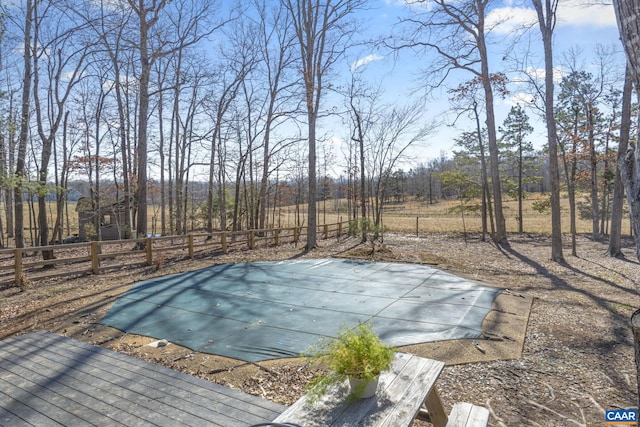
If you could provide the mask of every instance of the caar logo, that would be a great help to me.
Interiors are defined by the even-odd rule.
[[[619,410],[607,410],[605,414],[605,424],[608,426],[638,426],[638,411],[634,409],[621,409]]]

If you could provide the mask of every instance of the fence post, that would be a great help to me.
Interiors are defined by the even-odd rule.
[[[227,245],[226,232],[223,231],[220,236],[221,246],[222,251],[223,253],[227,253]]]
[[[294,239],[294,243],[296,243],[297,245],[298,239],[298,227],[294,227],[293,234]]]
[[[277,246],[279,245],[279,236],[280,230],[281,229],[278,228],[274,229],[274,245]]]
[[[248,239],[249,249],[254,249],[255,245],[254,235],[254,231],[252,230],[251,229],[248,233]]]
[[[15,282],[17,286],[22,287],[23,285],[22,259],[23,252],[21,248],[16,248],[14,252],[15,274]]]
[[[326,223],[323,227],[323,231],[324,237],[323,237],[325,240],[328,239],[328,226]]]
[[[98,254],[98,242],[96,241],[92,241],[90,247],[91,257],[92,273],[97,275],[98,273],[99,275],[100,262]]]
[[[147,237],[145,240],[146,261],[147,265],[151,266],[153,262],[152,243],[152,239]]]
[[[189,258],[192,259],[194,258],[194,238],[193,234],[189,234],[188,237],[188,248]]]
[[[416,217],[416,237],[419,237],[419,217]]]
[[[337,239],[339,240],[341,236],[342,232],[342,222],[340,222],[338,223],[337,234]]]

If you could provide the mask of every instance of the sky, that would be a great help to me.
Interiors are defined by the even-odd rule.
[[[440,124],[423,144],[413,147],[403,168],[407,169],[441,156],[442,151],[450,157],[455,146],[453,140],[463,132],[475,130],[475,122],[465,115],[456,120],[450,109],[447,90],[474,76],[461,72],[454,73],[439,90],[426,94],[422,80],[421,70],[428,69],[430,57],[412,55],[404,51],[397,56],[381,49],[371,48],[360,52],[346,66],[363,68],[363,73],[371,80],[381,82],[388,102],[404,102],[412,96],[428,98],[425,120],[437,120]],[[546,142],[546,130],[537,110],[527,103],[533,99],[531,87],[522,83],[523,77],[522,70],[540,78],[544,77],[544,64],[539,30],[536,25],[524,36],[516,37],[523,25],[537,22],[535,12],[529,1],[496,1],[487,18],[487,24],[504,22],[494,28],[492,36],[496,43],[491,45],[490,72],[506,72],[510,80],[509,87],[510,95],[504,99],[497,99],[495,109],[497,126],[501,125],[513,105],[519,103],[525,107],[535,130],[530,138],[536,148],[541,148]],[[554,62],[559,78],[566,69],[571,51],[580,52],[578,56],[579,66],[595,74],[596,48],[600,46],[616,51],[615,58],[616,64],[611,74],[619,74],[616,79],[623,78],[624,62],[613,5],[586,5],[585,0],[560,0],[557,25],[554,34]],[[374,38],[379,35],[393,33],[398,17],[408,12],[404,0],[378,0],[372,9],[365,12],[366,31]],[[526,50],[529,58],[525,66],[516,66],[514,58],[522,59]],[[335,146],[344,140],[344,136],[335,133],[333,139]]]
[[[344,85],[353,69],[361,70],[366,79],[379,83],[384,90],[385,103],[400,105],[409,103],[413,97],[427,100],[422,122],[438,124],[423,142],[412,147],[400,167],[407,170],[444,155],[450,157],[455,147],[454,140],[464,132],[475,131],[475,122],[467,115],[458,117],[451,111],[448,90],[473,77],[469,73],[456,72],[437,90],[426,93],[423,73],[434,59],[430,54],[413,55],[408,50],[395,54],[378,46],[367,45],[350,51],[343,62],[336,65],[336,73],[331,84],[335,86]],[[522,26],[536,22],[535,12],[530,5],[530,0],[492,0],[490,13],[487,17],[488,26],[500,23],[493,30],[490,63],[491,72],[506,72],[510,80],[509,87],[511,94],[504,99],[497,99],[495,109],[497,126],[502,124],[512,106],[518,103],[523,104],[535,129],[530,138],[536,148],[546,145],[546,129],[537,109],[527,103],[533,98],[531,87],[521,83],[525,71],[542,79],[544,65],[539,31],[535,25],[525,36],[516,37]],[[614,11],[612,5],[584,5],[604,0],[559,0],[558,22],[554,34],[554,59],[559,78],[566,69],[566,57],[569,50],[580,51],[581,66],[588,71],[593,67],[596,58],[595,51],[598,45],[617,50],[617,65],[610,73],[621,82],[624,69],[624,61]],[[374,40],[394,34],[400,16],[410,13],[406,2],[428,4],[428,2],[415,0],[367,0],[367,10],[359,12],[360,38]],[[350,136],[347,125],[339,118],[334,116],[321,119],[319,132],[328,142],[326,146],[318,145],[319,164],[327,146],[334,160],[328,173],[335,176],[345,175],[344,147]],[[344,110],[344,99],[326,90],[324,106],[327,110]],[[522,58],[524,50],[530,53],[525,65],[516,67],[513,58]]]

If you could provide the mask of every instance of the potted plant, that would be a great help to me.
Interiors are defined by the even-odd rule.
[[[355,398],[367,398],[375,394],[379,374],[383,371],[390,369],[395,351],[380,340],[370,323],[362,323],[352,329],[345,326],[340,328],[336,338],[323,340],[318,344],[312,347],[308,355],[310,359],[310,365],[326,369],[328,373],[314,377],[309,384],[309,393],[311,400],[316,399],[325,393],[328,387],[334,384],[349,380],[351,387],[351,396]]]

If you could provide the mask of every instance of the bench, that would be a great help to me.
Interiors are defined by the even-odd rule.
[[[486,408],[465,402],[457,402],[453,407],[447,422],[446,427],[483,427],[487,426],[489,418],[489,412]]]
[[[349,398],[350,389],[347,381],[332,388],[316,402],[310,403],[305,395],[273,421],[275,423],[291,423],[307,427],[320,426],[337,426],[398,427],[410,425],[424,404],[427,408],[431,422],[436,427],[446,427],[447,417],[435,387],[436,382],[444,367],[444,362],[428,359],[405,353],[396,353],[391,370],[381,373],[376,394],[373,398],[354,400]]]

